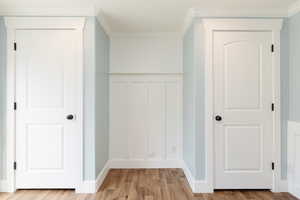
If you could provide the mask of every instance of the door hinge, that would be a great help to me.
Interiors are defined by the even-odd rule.
[[[16,169],[17,171],[17,162],[14,162],[14,167],[13,165],[15,171]]]
[[[273,43],[271,46],[271,52],[274,52],[275,48]]]
[[[17,110],[17,104],[18,103],[14,102],[14,110]]]
[[[275,104],[273,102],[271,105],[271,110],[274,111],[275,109]]]
[[[276,163],[272,162],[272,170],[276,169],[275,168],[275,164]]]
[[[17,44],[18,43],[14,42],[14,51],[18,50],[17,49]]]

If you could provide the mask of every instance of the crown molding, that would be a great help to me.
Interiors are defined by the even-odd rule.
[[[300,12],[300,0],[297,1],[290,6],[289,5],[288,13],[288,17],[291,17],[296,14]]]
[[[82,8],[74,7],[67,7],[69,8],[63,7],[46,7],[42,8],[34,7],[36,8],[26,7],[12,7],[8,8],[2,7],[0,9],[0,16],[26,16],[31,17],[29,16],[49,17],[62,16],[60,17],[71,16],[95,16],[95,8],[93,7],[80,7]]]
[[[111,37],[112,33],[111,29],[108,22],[107,23],[107,19],[105,15],[101,9],[99,9],[97,15],[96,13],[96,18],[97,20],[100,24],[104,30],[106,34],[110,37]]]
[[[255,9],[257,10],[251,9],[224,9],[220,10],[210,9],[203,9],[191,8],[187,13],[182,30],[182,35],[184,35],[187,30],[194,21],[195,19],[214,18],[283,18],[288,16],[287,12],[283,9],[277,9],[261,10]]]

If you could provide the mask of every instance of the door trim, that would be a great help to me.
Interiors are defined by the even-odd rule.
[[[16,192],[14,164],[16,152],[16,122],[14,106],[16,91],[16,68],[15,64],[16,54],[14,50],[14,45],[16,34],[16,30],[37,29],[63,29],[76,30],[81,41],[79,41],[81,46],[80,48],[82,52],[80,58],[81,66],[79,70],[79,80],[80,85],[79,92],[80,100],[79,98],[80,105],[78,109],[77,119],[78,119],[80,130],[79,129],[81,142],[80,149],[80,173],[78,176],[81,183],[76,183],[76,191],[80,187],[83,182],[83,109],[83,30],[85,23],[85,17],[5,17],[5,22],[7,33],[7,69],[6,92],[6,154],[7,160],[6,166],[7,186],[8,192]]]
[[[280,182],[281,184],[281,128],[280,105],[280,33],[283,21],[282,19],[203,19],[203,23],[205,31],[205,117],[205,140],[206,145],[205,149],[206,157],[206,182],[212,193],[214,190],[215,171],[214,166],[215,157],[214,138],[214,122],[213,118],[214,114],[214,82],[213,59],[213,33],[216,31],[255,31],[270,32],[272,35],[272,41],[275,46],[275,50],[272,56],[272,67],[273,71],[272,75],[273,97],[273,101],[275,105],[275,112],[273,112],[273,160],[275,163],[275,169],[273,173],[273,181],[272,192],[281,192]]]

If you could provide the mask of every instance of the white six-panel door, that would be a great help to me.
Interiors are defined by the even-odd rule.
[[[49,30],[51,29],[37,30],[34,29],[30,30],[17,30],[15,35],[17,44],[16,59],[16,100],[17,104],[16,117],[16,159],[17,163],[16,178],[16,188],[75,188],[80,180],[81,160],[81,143],[80,120],[78,120],[80,111],[80,84],[79,71],[81,67],[81,52],[80,35],[77,30]],[[68,115],[73,115],[73,120],[71,116],[67,120]]]
[[[219,116],[219,119],[215,118],[215,189],[272,189],[272,171],[271,167],[272,159],[272,112],[271,108],[272,100],[272,54],[271,50],[272,40],[272,36],[271,32],[253,32],[231,31],[214,32],[213,53],[213,57],[215,92],[215,117]]]

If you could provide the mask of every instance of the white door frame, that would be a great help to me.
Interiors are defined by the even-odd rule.
[[[59,29],[76,30],[79,36],[81,45],[80,49],[83,51],[83,29],[85,24],[85,17],[5,17],[5,23],[7,31],[7,63],[6,98],[6,143],[7,167],[6,171],[8,192],[16,192],[15,180],[15,176],[14,165],[16,154],[16,128],[16,122],[14,106],[15,99],[16,93],[16,66],[15,64],[16,54],[14,50],[14,45],[16,34],[16,30],[41,29]],[[79,188],[83,181],[83,120],[82,118],[83,112],[83,52],[82,51],[80,59],[81,65],[79,71],[80,77],[78,81],[80,86],[79,90],[80,100],[79,99],[80,104],[79,113],[76,115],[79,122],[81,146],[79,147],[81,152],[80,159],[80,174],[77,176],[80,177],[81,183],[76,183],[77,187],[76,190]]]
[[[275,105],[275,112],[273,112],[273,160],[275,164],[275,169],[273,173],[273,181],[272,192],[280,192],[281,190],[281,130],[280,107],[280,33],[283,21],[282,19],[203,19],[203,23],[205,31],[205,90],[205,126],[206,148],[205,146],[206,154],[206,182],[212,193],[214,189],[215,173],[214,163],[215,159],[214,136],[214,83],[213,56],[213,33],[216,31],[253,31],[270,32],[272,35],[272,39],[275,49],[274,53],[272,55],[272,63],[273,101]]]

